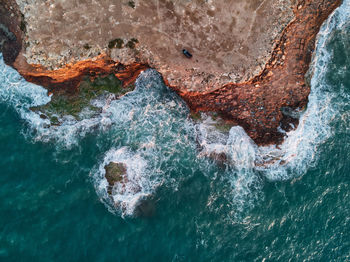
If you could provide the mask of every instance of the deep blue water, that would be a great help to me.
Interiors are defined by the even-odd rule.
[[[239,127],[233,127],[228,135],[215,131],[211,118],[206,116],[203,124],[195,123],[190,120],[187,107],[177,96],[166,88],[155,71],[146,71],[138,79],[135,91],[129,93],[119,100],[111,100],[105,97],[95,101],[95,105],[102,108],[102,114],[79,121],[67,117],[61,126],[50,126],[48,122],[29,110],[30,106],[48,103],[50,99],[43,88],[25,82],[14,70],[0,63],[0,261],[304,261],[350,261],[350,86],[350,1],[346,1],[325,24],[320,32],[316,52],[312,66],[312,89],[307,110],[303,113],[298,129],[289,133],[287,139],[280,149],[273,147],[258,148]],[[103,166],[112,161],[125,163],[129,179],[124,188],[115,188],[113,199],[108,198]],[[207,156],[213,152],[224,152],[229,156],[227,165],[219,165]],[[139,215],[139,203],[146,198],[150,208]],[[274,161],[268,165],[258,164]]]

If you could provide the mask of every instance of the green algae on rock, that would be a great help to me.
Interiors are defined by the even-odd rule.
[[[229,133],[229,132],[233,125],[228,123],[223,120],[219,121],[217,121],[219,122],[214,125],[218,131],[220,131],[224,133]]]
[[[192,111],[190,113],[190,117],[193,121],[198,122],[196,121],[201,121],[202,119],[201,113],[200,112],[196,112]]]
[[[77,120],[82,120],[82,111],[86,109],[91,114],[99,113],[100,109],[92,105],[91,101],[105,94],[114,94],[116,99],[117,98],[134,89],[133,84],[123,88],[123,82],[117,78],[113,73],[105,77],[99,77],[93,80],[87,77],[81,82],[76,93],[72,94],[67,92],[61,92],[53,94],[50,102],[44,105],[30,108],[36,112],[40,112],[42,118],[49,118],[52,124],[56,125],[60,124],[59,119],[67,115],[73,116]]]

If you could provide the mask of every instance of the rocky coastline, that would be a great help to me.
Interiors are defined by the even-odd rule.
[[[201,112],[216,113],[224,119],[229,125],[241,125],[250,137],[259,145],[278,144],[282,142],[285,134],[280,129],[287,131],[297,126],[298,122],[297,114],[303,111],[306,106],[310,89],[305,77],[308,71],[315,45],[316,37],[321,25],[334,10],[341,4],[342,0],[302,0],[297,2],[292,0],[293,12],[293,17],[283,29],[274,43],[271,54],[262,70],[256,75],[245,81],[231,82],[227,80],[210,81],[201,89],[191,89],[187,70],[184,74],[185,81],[183,86],[176,81],[172,81],[167,73],[168,69],[163,72],[161,66],[159,71],[163,74],[165,83],[182,97],[194,113]],[[93,79],[113,74],[122,81],[125,88],[134,82],[140,72],[150,67],[158,69],[157,65],[146,59],[135,59],[122,61],[113,59],[113,55],[107,52],[81,61],[74,61],[66,64],[57,69],[49,69],[37,64],[29,64],[25,55],[26,22],[15,0],[5,0],[0,5],[0,46],[5,62],[13,67],[28,81],[41,85],[54,94],[61,93],[74,94],[78,89],[85,76]],[[198,84],[198,79],[192,80]],[[178,80],[181,81],[181,73]]]
[[[284,137],[283,133],[278,131],[279,127],[285,131],[289,131],[297,126],[298,122],[296,115],[304,110],[307,105],[310,86],[307,82],[307,75],[315,46],[316,38],[322,24],[342,1],[333,1],[325,0],[321,1],[305,0],[295,5],[295,19],[285,28],[272,56],[261,73],[245,83],[229,84],[210,92],[183,92],[180,88],[173,87],[188,104],[193,111],[212,112],[217,112],[225,119],[235,125],[241,125],[252,139],[258,144],[282,143]]]

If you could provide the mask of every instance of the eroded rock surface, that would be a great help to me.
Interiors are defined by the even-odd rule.
[[[15,55],[10,52],[4,52],[4,57],[29,81],[42,85],[55,93],[67,88],[69,92],[77,91],[84,76],[104,76],[114,73],[126,86],[136,79],[137,75],[146,68],[154,67],[161,72],[167,85],[174,89],[187,103],[193,112],[215,112],[225,119],[228,124],[241,126],[258,145],[282,142],[284,134],[278,131],[282,129],[287,130],[297,126],[298,120],[294,115],[293,110],[301,111],[305,108],[310,89],[305,80],[305,75],[308,70],[315,44],[316,37],[321,25],[342,1],[338,0],[291,0],[187,1],[183,0],[173,1],[126,1],[54,0],[50,1],[16,0],[24,15],[24,20],[17,18],[20,14],[13,0],[3,0],[0,11],[3,15],[0,20],[16,37],[17,51],[22,48],[14,63],[10,62]],[[182,47],[187,49],[194,55],[190,60],[181,54]],[[13,41],[3,29],[0,39]],[[24,30],[19,29],[24,22]]]
[[[305,80],[305,75],[308,71],[315,45],[316,36],[322,24],[337,6],[341,4],[342,0],[303,0],[295,8],[296,18],[285,29],[270,59],[261,74],[244,83],[236,84],[230,84],[210,92],[188,92],[179,88],[175,88],[179,94],[189,105],[193,111],[217,112],[234,125],[241,125],[253,140],[259,144],[279,143],[283,141],[284,133],[279,131],[279,127],[287,131],[298,125],[298,119],[285,112],[294,110],[302,111],[307,104],[310,87]]]
[[[178,86],[193,91],[201,91],[220,87],[230,82],[243,82],[261,72],[272,53],[275,43],[283,29],[294,17],[292,10],[292,0],[237,0],[233,1],[221,0],[198,0],[194,1],[182,0],[137,0],[133,1],[123,0],[116,1],[104,0],[97,1],[87,0],[16,0],[25,18],[27,25],[24,56],[29,64],[40,64],[49,69],[57,69],[69,63],[94,57],[102,53],[107,53],[114,61],[126,64],[136,63],[147,64],[157,69],[172,86]],[[193,59],[186,59],[181,52],[184,47],[193,54]],[[113,48],[108,48],[109,43],[116,39],[124,42]],[[136,45],[129,44],[132,39],[138,40]]]

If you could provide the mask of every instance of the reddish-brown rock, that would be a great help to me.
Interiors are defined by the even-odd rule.
[[[306,106],[310,88],[305,81],[305,75],[308,70],[315,44],[315,40],[321,25],[335,8],[341,4],[342,0],[301,0],[295,7],[295,18],[284,30],[271,58],[261,73],[245,83],[235,84],[228,84],[211,92],[190,92],[183,90],[180,85],[171,87],[187,102],[192,111],[217,112],[225,119],[233,124],[241,125],[255,142],[259,144],[280,143],[283,139],[283,134],[279,133],[277,129],[281,125],[284,129],[288,129],[289,123],[297,124],[298,120],[282,114],[281,109],[287,107],[294,109],[302,109]],[[140,72],[148,67],[146,65],[134,64],[124,66],[115,62],[107,57],[102,55],[94,59],[82,61],[74,64],[68,64],[63,68],[56,70],[48,70],[38,65],[28,65],[23,56],[19,55],[13,65],[26,80],[44,86],[52,92],[56,92],[64,88],[74,91],[84,76],[88,75],[92,77],[114,73],[126,84],[134,81]],[[13,23],[11,28],[17,37],[17,47],[20,46],[20,37],[19,30],[14,28]],[[10,53],[3,54],[10,59],[6,59],[10,65],[13,61]],[[8,16],[1,18],[0,22],[10,24],[6,19],[12,20]]]
[[[173,87],[186,102],[193,111],[217,112],[225,119],[235,124],[241,125],[255,142],[259,144],[281,143],[284,135],[277,130],[280,125],[288,130],[289,123],[297,124],[298,120],[282,114],[281,109],[287,107],[294,109],[303,109],[307,104],[310,88],[305,81],[305,75],[309,68],[317,34],[322,24],[332,12],[341,4],[342,0],[302,0],[295,8],[295,18],[285,29],[278,44],[264,70],[257,76],[245,83],[239,84],[228,84],[223,87],[207,93],[189,92],[182,91],[180,87]]]
[[[82,61],[72,64],[68,64],[64,67],[57,70],[48,70],[39,65],[29,65],[26,61],[23,56],[19,55],[13,65],[24,78],[28,81],[46,87],[51,92],[58,92],[62,89],[68,89],[73,91],[78,87],[84,76],[89,76],[92,78],[99,76],[104,76],[113,73],[122,81],[124,86],[126,86],[135,81],[140,72],[148,68],[147,65],[138,64],[136,63],[125,66],[119,63],[116,63],[105,55],[101,55],[96,58]]]

